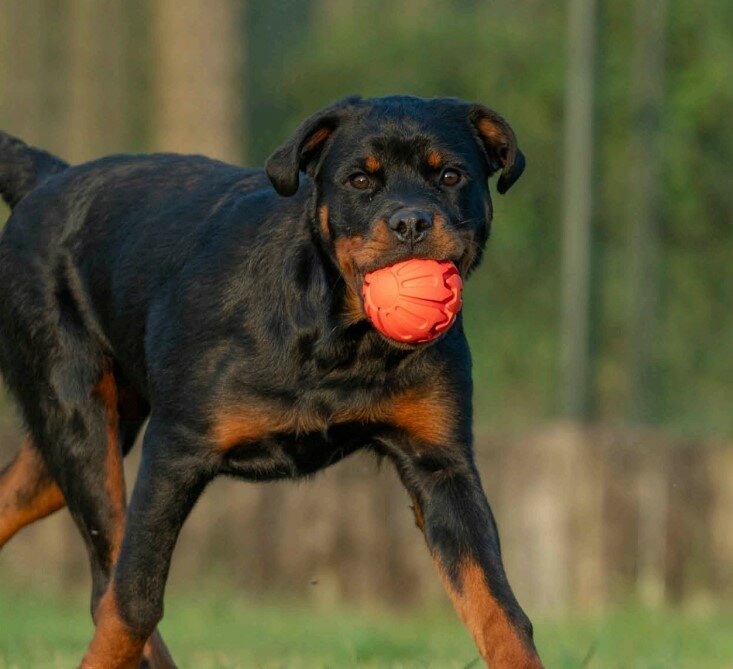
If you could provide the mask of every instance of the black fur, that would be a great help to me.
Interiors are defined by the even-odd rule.
[[[308,119],[267,161],[266,171],[246,170],[201,157],[172,155],[118,155],[75,167],[0,134],[0,190],[14,211],[0,242],[0,367],[22,408],[31,433],[90,547],[93,564],[109,553],[111,541],[99,442],[104,440],[104,415],[90,392],[110,364],[118,388],[135,399],[136,413],[120,404],[122,448],[126,453],[149,412],[141,470],[131,502],[114,583],[121,614],[130,629],[148,636],[162,614],[163,591],[171,554],[181,525],[206,484],[219,473],[259,480],[308,475],[363,447],[391,458],[424,516],[426,541],[460,591],[459,565],[467,556],[483,567],[490,589],[531,646],[531,629],[504,576],[495,526],[472,459],[470,357],[460,318],[442,339],[428,346],[396,346],[377,333],[365,319],[345,318],[344,308],[367,271],[413,256],[455,260],[465,275],[478,264],[489,231],[492,210],[486,178],[502,169],[498,187],[502,193],[521,175],[525,160],[508,125],[490,109],[450,99],[396,97],[368,100],[350,96]],[[449,401],[456,425],[448,443],[421,448],[419,439],[387,421],[365,419],[370,407],[389,404],[393,397],[435,386]],[[447,221],[442,242],[433,233],[423,241],[406,243],[396,238],[346,272],[340,244],[347,239],[367,238],[396,208],[417,207]],[[294,418],[287,428],[267,430],[258,438],[218,449],[215,438],[221,407],[276,407]],[[367,190],[354,189],[348,177],[364,170],[367,154],[380,159]],[[440,179],[445,166],[461,171],[460,185],[444,188]],[[96,568],[93,607],[109,579],[109,569]],[[485,137],[477,123],[489,116],[501,141]],[[440,152],[441,168],[428,165],[424,158],[432,150]]]
[[[47,152],[28,146],[20,140],[0,131],[0,155],[2,159],[0,163],[0,194],[11,208],[16,206],[21,199],[48,177],[67,168],[68,164]]]

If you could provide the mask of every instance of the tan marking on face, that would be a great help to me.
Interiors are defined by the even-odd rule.
[[[360,243],[349,248],[351,258],[356,268],[360,268],[373,265],[379,263],[380,258],[393,249],[395,244],[394,236],[390,231],[386,221],[381,219],[374,224],[368,237],[362,238]]]
[[[354,264],[353,255],[354,251],[360,247],[363,243],[363,237],[359,236],[343,237],[338,238],[335,244],[337,262],[345,279],[349,282],[353,283],[356,279],[356,268]]]
[[[33,445],[29,436],[23,443],[14,461],[0,473],[0,548],[15,534],[24,527],[51,514],[65,505],[63,494],[51,476],[41,455]]]
[[[464,250],[458,263],[460,273],[464,277],[472,266],[475,261],[477,252],[478,251],[474,233],[470,231],[466,231],[462,233],[462,241],[464,245]]]
[[[473,560],[465,560],[459,569],[461,585],[459,591],[455,587],[442,565],[438,556],[434,555],[442,580],[459,616],[470,632],[482,657],[492,669],[543,669],[543,665],[531,644],[510,621],[505,611],[489,590],[483,569]]]
[[[373,174],[379,171],[382,166],[380,160],[376,156],[370,155],[365,159],[365,165],[366,171]]]
[[[344,303],[343,317],[346,324],[353,325],[360,322],[366,318],[366,316],[361,298],[358,295],[354,286],[348,283],[346,290],[346,295]]]
[[[331,130],[328,128],[321,128],[313,134],[305,144],[302,149],[303,153],[306,153],[313,150],[321,143],[326,140],[331,133]]]
[[[126,501],[126,495],[122,456],[119,440],[119,423],[117,386],[114,376],[110,370],[106,370],[100,381],[94,389],[94,393],[99,399],[105,411],[106,431],[105,486],[114,515],[111,553],[108,557],[110,567],[115,564],[124,533]]]
[[[325,239],[330,240],[331,238],[331,234],[328,221],[328,204],[324,204],[319,207],[318,212],[318,216],[321,230],[323,235]]]
[[[386,220],[381,219],[373,225],[368,237],[358,236],[336,239],[336,256],[345,279],[353,285],[356,292],[359,288],[356,284],[358,272],[361,268],[378,266],[383,257],[394,250],[396,243],[395,238],[389,229]],[[434,224],[429,236],[430,244],[427,248],[430,257],[460,261],[467,249],[467,242],[460,233],[450,229],[445,218],[438,213],[434,218]]]
[[[359,289],[356,269],[352,255],[355,249],[359,248],[363,243],[363,238],[359,236],[343,237],[337,239],[335,245],[336,258],[345,281],[346,289],[343,311],[343,315],[347,324],[354,324],[366,318],[358,291]]]
[[[95,612],[96,631],[93,638],[82,661],[80,669],[137,669],[147,640],[131,632],[120,616],[112,581]]]
[[[433,150],[428,154],[427,161],[430,166],[435,169],[439,169],[443,163],[443,158],[440,152]]]
[[[439,258],[456,260],[462,257],[466,249],[466,245],[460,234],[450,228],[445,217],[437,213],[434,217],[434,225],[431,231],[432,251],[433,255]]]

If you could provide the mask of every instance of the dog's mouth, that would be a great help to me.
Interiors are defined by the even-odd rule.
[[[372,234],[367,237],[344,237],[337,239],[335,244],[336,258],[344,280],[348,288],[343,309],[346,324],[355,324],[369,319],[364,298],[364,287],[368,275],[409,260],[427,260],[454,263],[460,278],[464,280],[474,258],[472,239],[442,225],[434,237],[417,244],[395,244],[391,235],[386,235],[380,226],[376,226]],[[429,341],[414,344],[399,342],[385,337],[391,344],[413,348],[418,348],[442,339],[443,333]]]
[[[461,296],[463,281],[454,261],[412,257],[369,272],[364,272],[360,282],[360,307],[377,331],[391,343],[421,346],[438,340],[453,326],[461,308]]]
[[[443,254],[425,253],[420,252],[391,254],[381,258],[377,261],[361,266],[353,261],[353,285],[356,292],[361,296],[366,276],[395,265],[412,260],[433,260],[439,263],[452,262],[463,280],[473,260],[469,249],[463,247],[458,252],[447,255]]]

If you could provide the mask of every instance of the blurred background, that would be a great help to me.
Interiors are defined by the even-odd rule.
[[[708,614],[729,608],[733,594],[733,96],[733,4],[728,0],[570,0],[559,2],[496,0],[281,0],[0,0],[0,128],[76,163],[114,152],[162,151],[196,152],[255,167],[311,112],[348,93],[456,96],[490,105],[512,123],[529,164],[526,173],[506,197],[496,196],[494,232],[486,259],[465,290],[465,320],[474,357],[477,457],[500,527],[508,573],[520,600],[534,617],[605,616],[632,602],[647,611],[682,610]],[[266,594],[335,609],[347,606],[444,609],[446,600],[408,508],[408,500],[390,469],[358,456],[309,482],[256,485],[221,481],[210,488],[185,528],[173,563],[171,592],[188,592],[203,578],[253,598]],[[87,588],[88,570],[82,544],[65,512],[26,530],[0,554],[0,583]],[[19,444],[20,424],[5,395],[0,404],[0,462],[9,461]],[[733,648],[725,661],[661,666],[732,666]],[[131,458],[128,482],[133,481],[136,453]]]

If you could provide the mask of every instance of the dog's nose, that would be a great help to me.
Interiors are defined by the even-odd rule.
[[[425,212],[419,210],[409,209],[400,209],[388,220],[388,226],[400,241],[406,242],[407,241],[418,242],[426,237],[429,229],[433,226],[433,220],[432,216]]]

